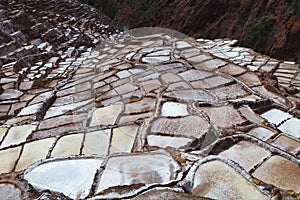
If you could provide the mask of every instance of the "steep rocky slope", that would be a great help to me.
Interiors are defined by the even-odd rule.
[[[231,38],[238,39],[240,45],[250,47],[260,52],[269,54],[278,58],[285,58],[294,59],[299,61],[300,53],[300,0],[259,0],[255,1],[247,0],[242,0],[238,1],[232,0],[202,0],[198,1],[194,0],[140,0],[142,1],[128,0],[121,1],[115,0],[81,0],[84,2],[93,5],[101,10],[114,19],[126,24],[129,28],[148,26],[155,26],[166,27],[180,31],[194,37],[217,38]]]
[[[121,31],[120,26],[112,22],[112,20],[96,9],[83,4],[78,1],[58,0],[19,1],[4,0],[0,2],[0,108],[0,122],[4,119],[19,113],[22,108],[28,103],[28,99],[13,106],[12,105],[16,99],[12,101],[7,99],[16,98],[27,90],[34,89],[36,93],[46,90],[50,91],[54,90],[53,97],[55,97],[55,91],[65,83],[66,79],[70,78],[74,72],[81,63],[83,58],[90,52],[92,48],[113,34]],[[53,99],[48,102],[44,102],[45,107],[49,106]],[[41,117],[44,109],[40,109]]]

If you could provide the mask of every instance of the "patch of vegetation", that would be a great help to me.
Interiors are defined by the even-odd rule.
[[[169,9],[164,10],[163,15],[163,20],[165,20],[171,18],[175,13],[177,6],[178,5],[174,2],[170,4],[168,8]]]
[[[296,54],[294,57],[294,61],[298,64],[300,64],[300,53]]]
[[[139,25],[140,24],[152,19],[157,15],[159,10],[164,7],[166,3],[168,3],[167,1],[149,0],[145,0],[140,4],[138,9],[135,9],[139,12],[135,13],[133,20],[132,18],[132,25],[135,26]]]
[[[250,34],[253,38],[255,40],[265,41],[269,37],[269,33],[272,32],[273,28],[276,23],[276,19],[272,18],[265,18],[257,24],[252,27],[249,32]]]
[[[244,27],[247,21],[251,10],[251,5],[252,7],[251,1],[247,1],[247,2],[241,5],[240,3],[239,6],[241,7],[237,9],[241,12],[240,13],[239,18],[236,20],[231,31],[231,33],[235,34],[237,30],[243,29],[240,27]]]

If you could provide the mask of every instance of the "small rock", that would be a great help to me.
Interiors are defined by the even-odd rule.
[[[257,185],[261,184],[260,183],[260,181],[258,179],[252,178],[252,182]]]
[[[271,184],[266,184],[264,189],[266,190],[270,190],[269,191],[273,188],[273,185]]]

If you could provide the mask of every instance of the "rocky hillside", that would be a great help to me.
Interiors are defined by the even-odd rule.
[[[259,0],[255,1],[247,0],[184,0],[142,0],[138,1],[134,0],[125,0],[121,1],[115,0],[81,0],[84,2],[92,5],[98,8],[114,19],[121,22],[131,28],[147,26],[157,26],[171,28],[187,34],[194,37],[217,38],[233,38],[239,40],[239,45],[250,47],[260,52],[269,54],[278,58],[287,58],[300,61],[300,0]]]
[[[39,93],[45,89],[50,91],[54,90],[54,97],[56,89],[60,87],[64,84],[66,79],[70,78],[84,58],[88,56],[92,48],[108,38],[112,35],[121,31],[120,27],[109,18],[90,6],[82,4],[78,1],[58,0],[37,0],[27,1],[19,0],[15,1],[7,0],[0,1],[0,108],[0,121],[14,115],[18,114],[22,108],[27,104],[29,99],[17,103],[17,106],[12,106],[20,96],[24,94],[31,89],[35,89],[35,93]],[[46,100],[43,105],[50,105]],[[40,109],[42,117],[44,110]]]

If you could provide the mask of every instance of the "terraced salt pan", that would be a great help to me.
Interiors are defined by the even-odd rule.
[[[210,93],[207,92],[203,90],[184,90],[180,89],[182,90],[176,90],[172,92],[168,92],[164,94],[167,97],[176,98],[185,101],[194,101],[209,102],[213,103],[216,102],[216,97]]]
[[[198,196],[202,196],[214,199],[243,199],[247,200],[251,199],[255,200],[258,199],[262,199],[266,200],[268,199],[265,195],[258,191],[255,187],[248,183],[246,179],[232,168],[226,164],[220,161],[210,161],[210,162],[200,165],[198,169],[195,174],[193,186],[193,195]]]
[[[270,155],[270,153],[264,149],[256,145],[249,142],[243,141],[242,141],[227,150],[218,155],[223,156],[232,160],[240,164],[246,171],[250,171],[253,167],[262,161],[262,160]]]
[[[160,56],[156,57],[144,57],[142,58],[142,62],[148,63],[151,64],[157,64],[162,62],[169,61],[170,59],[170,57],[168,56]]]
[[[49,109],[46,114],[45,117],[45,119],[56,116],[61,115],[71,110],[74,110],[89,103],[93,101],[94,100],[88,100],[84,101],[76,103],[72,103],[67,105],[57,106],[49,108]]]
[[[274,133],[274,132],[266,128],[260,127],[258,127],[253,129],[249,132],[247,133],[251,135],[252,135],[264,141],[265,141],[271,137]]]
[[[122,111],[123,110],[123,106],[120,102],[119,104],[116,104],[101,108],[96,109],[93,113],[92,119],[90,125],[90,126],[105,125],[111,125],[115,123],[119,115]]]
[[[169,154],[163,151],[161,153],[160,151],[147,154],[133,155],[123,155],[110,157],[107,162],[105,166],[106,166],[99,180],[99,184],[96,193],[100,193],[104,190],[113,187],[129,185],[137,184],[146,185],[167,183],[172,180],[176,179],[176,171],[180,169],[178,165]]]
[[[18,158],[21,151],[21,147],[14,147],[16,148],[5,149],[7,150],[2,150],[0,153],[1,160],[0,165],[0,173],[8,173],[13,171],[15,164]]]
[[[97,155],[104,156],[108,154],[110,140],[111,134],[111,129],[105,129],[107,130],[103,130],[86,133],[85,137],[84,146],[82,152],[83,154],[90,155]]]
[[[297,140],[291,137],[288,137],[284,135],[281,135],[272,142],[272,146],[273,145],[285,151],[289,152],[293,154],[300,146],[300,140]]]
[[[276,109],[272,109],[262,114],[261,116],[266,119],[271,123],[276,124],[274,125],[278,125],[283,121],[292,117],[293,116],[289,114],[280,110]]]
[[[285,133],[286,133],[293,136],[297,138],[300,138],[300,120],[296,118],[293,118],[288,120],[278,127],[278,129]]]
[[[179,103],[171,102],[168,102],[164,103],[161,109],[162,115],[163,116],[175,117],[178,116],[187,116],[189,114],[187,110],[187,106],[188,105]]]
[[[39,140],[29,143],[25,144],[21,155],[16,167],[16,171],[19,171],[25,169],[29,166],[38,161],[46,158],[49,152],[49,150],[52,146],[54,143],[56,139],[54,138],[46,138],[48,139]]]
[[[209,123],[200,117],[196,116],[188,116],[184,117],[171,119],[165,118],[160,118],[154,121],[151,128],[151,132],[154,133],[159,133],[176,136],[184,136],[192,138],[199,138],[203,136],[209,129]]]
[[[199,109],[204,112],[208,115],[212,123],[219,127],[227,127],[235,125],[241,124],[246,121],[239,115],[239,113],[231,106],[223,106],[219,107],[200,107]]]
[[[189,185],[181,185],[182,176],[177,180],[177,175],[188,171],[193,163],[206,156],[196,154],[206,147],[215,149],[219,155],[214,158],[214,163],[205,158],[195,177],[201,176],[201,181],[193,179],[190,183],[194,183],[194,194],[212,197],[219,199],[233,199],[250,198],[264,199],[261,193],[266,186],[261,183],[259,191],[250,181],[251,175],[241,169],[243,168],[250,173],[264,166],[270,153],[260,146],[268,147],[291,159],[284,162],[283,166],[298,161],[299,150],[296,138],[290,136],[290,140],[274,139],[275,134],[286,136],[273,126],[269,130],[261,127],[270,126],[252,111],[252,103],[256,106],[256,100],[269,100],[289,109],[289,105],[285,105],[285,99],[267,91],[262,85],[258,76],[246,69],[256,70],[261,69],[268,62],[272,66],[266,68],[275,70],[281,61],[271,63],[269,57],[260,55],[245,48],[231,48],[233,41],[221,40],[210,41],[205,39],[200,45],[159,34],[154,37],[134,38],[133,44],[126,43],[108,46],[101,50],[82,46],[78,48],[66,46],[65,55],[57,55],[64,61],[58,63],[58,69],[51,63],[33,63],[31,69],[37,72],[27,74],[29,79],[40,77],[39,81],[44,81],[43,74],[55,79],[49,83],[49,88],[56,88],[57,98],[46,114],[46,119],[36,120],[34,116],[30,116],[15,118],[19,111],[24,106],[38,103],[49,96],[42,95],[49,89],[37,88],[31,89],[32,86],[38,87],[35,81],[21,87],[24,94],[19,97],[11,91],[10,105],[1,104],[0,117],[9,126],[1,131],[0,137],[7,137],[12,127],[33,121],[37,124],[37,130],[16,146],[6,147],[0,151],[0,157],[5,162],[0,162],[0,171],[2,177],[15,177],[15,170],[21,175],[16,177],[22,186],[28,184],[23,178],[23,171],[19,171],[40,160],[47,160],[43,164],[30,167],[27,171],[38,171],[39,167],[48,164],[47,156],[61,157],[53,162],[60,163],[57,171],[66,171],[66,175],[61,174],[52,182],[47,182],[47,175],[57,175],[46,169],[39,176],[45,188],[41,195],[40,189],[30,182],[35,189],[21,191],[28,195],[33,195],[40,199],[62,197],[58,192],[64,191],[71,198],[85,198],[89,190],[90,198],[116,198],[138,196],[143,192],[157,191],[162,187],[179,192],[190,190]],[[77,179],[72,177],[70,181],[63,180],[77,175],[67,171],[74,168],[64,161],[71,160],[65,157],[70,155],[87,161],[91,157],[83,157],[78,154],[89,155],[106,156],[106,163],[91,168],[91,174],[86,173]],[[277,70],[278,79],[287,73],[283,80],[290,80],[295,71]],[[2,80],[10,83],[0,88],[1,92],[9,87],[13,87],[17,78]],[[140,152],[165,148],[174,155],[178,163],[165,151],[146,153]],[[227,140],[233,141],[244,136],[247,141],[237,142],[227,150]],[[251,142],[257,139],[243,135],[249,134],[262,140],[259,146]],[[223,133],[226,138],[225,143],[214,143]],[[24,114],[34,114],[38,108],[30,107]],[[16,75],[5,66],[4,74],[9,76]],[[176,199],[184,197],[173,192],[166,192]],[[293,190],[294,184],[289,182],[285,187]],[[278,175],[263,171],[265,177]],[[70,74],[76,65],[80,65],[75,74]],[[50,1],[30,1],[32,5]],[[48,42],[44,48],[55,50]],[[75,185],[87,177],[83,185]],[[74,167],[81,166],[82,162],[75,162]],[[19,4],[17,4],[14,12],[19,13]],[[62,24],[68,26],[68,16]],[[189,149],[197,149],[192,156]],[[81,54],[80,58],[76,58],[77,51]],[[115,102],[122,102],[122,108]],[[92,126],[83,127],[86,122]],[[294,168],[289,172],[295,172],[298,168]],[[74,32],[70,29],[66,35]],[[95,178],[95,169],[99,170]],[[104,188],[97,193],[100,186]],[[215,160],[222,157],[223,161]],[[249,128],[256,128],[249,132]],[[283,180],[287,177],[278,177]],[[296,134],[291,130],[290,134]],[[68,2],[62,1],[63,5]]]
[[[135,141],[138,129],[138,127],[136,126],[121,126],[123,127],[118,127],[120,128],[113,129],[113,133],[111,141],[110,149],[110,153],[120,153],[131,152],[132,149]]]
[[[37,103],[39,104],[34,104],[26,107],[22,109],[18,116],[22,116],[27,115],[36,114],[42,105],[42,103]]]
[[[0,148],[3,148],[12,145],[21,144],[19,143],[25,142],[27,137],[31,134],[33,130],[35,130],[37,126],[36,125],[32,125],[28,124],[30,125],[24,125],[12,127],[9,131],[4,139],[4,140],[1,145]]]
[[[24,93],[18,90],[12,89],[7,89],[0,95],[0,99],[1,101],[11,99],[16,99],[20,97],[20,96]]]
[[[300,170],[299,166],[295,163],[292,162],[287,159],[280,156],[273,156],[270,158],[261,166],[253,173],[253,176],[265,182],[287,190],[291,189],[298,193],[300,192]]]
[[[163,148],[168,147],[179,148],[186,145],[191,142],[193,141],[193,140],[189,138],[179,137],[160,136],[158,136],[160,135],[151,135],[147,136],[147,143],[151,146],[157,146]]]
[[[98,159],[74,159],[70,160],[62,160],[46,162],[40,165],[31,167],[26,171],[24,176],[27,181],[36,188],[40,190],[49,189],[53,191],[60,192],[72,199],[83,198],[87,197],[91,188],[94,178],[96,171],[100,167],[102,160]]]
[[[8,129],[6,128],[0,128],[0,142],[1,142],[6,133]]]
[[[82,143],[83,138],[83,134],[74,134],[70,135],[67,135],[60,138],[53,149],[51,155],[51,157],[58,157],[75,155],[79,155]]]

